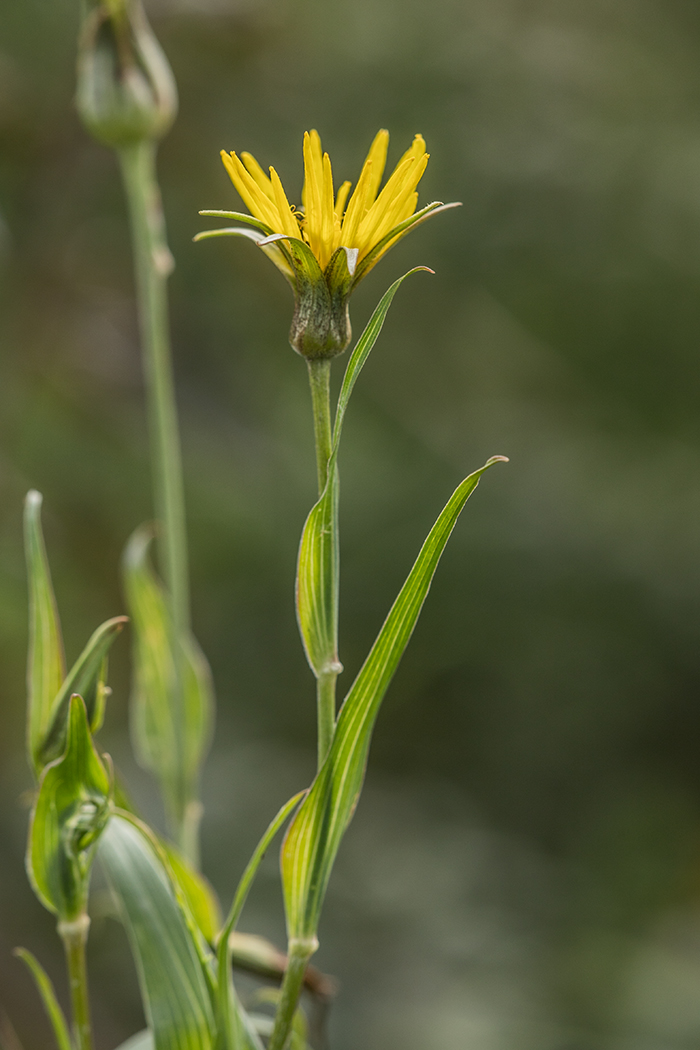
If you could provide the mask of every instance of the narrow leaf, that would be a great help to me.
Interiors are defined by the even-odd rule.
[[[380,301],[351,355],[344,376],[335,419],[332,453],[328,465],[328,480],[325,490],[309,514],[302,533],[297,563],[296,590],[297,619],[308,662],[317,677],[325,672],[342,669],[338,659],[337,646],[338,599],[338,544],[337,540],[338,496],[337,458],[345,413],[355,383],[377,339],[394,296],[405,278],[425,268],[420,267],[410,271],[392,284]]]
[[[69,1028],[61,1007],[56,997],[53,985],[47,973],[32,953],[23,948],[15,948],[14,955],[23,960],[32,974],[54,1033],[59,1050],[72,1050]]]
[[[218,1029],[227,1040],[232,1050],[237,1050],[236,1040],[241,1038],[242,1028],[240,1013],[231,977],[231,937],[260,864],[272,840],[304,795],[303,790],[283,805],[269,825],[257,846],[239,882],[230,911],[221,932],[217,951],[218,961]]]
[[[90,733],[85,706],[80,696],[71,697],[65,755],[47,766],[43,772],[35,805],[31,816],[27,860],[28,873],[35,892],[46,908],[58,915],[60,919],[72,920],[86,909],[89,878],[96,844],[108,818],[111,792],[110,777],[94,747]]]
[[[95,730],[101,724],[104,702],[106,659],[107,652],[118,635],[128,621],[128,617],[121,616],[110,619],[96,629],[62,684],[52,703],[46,736],[41,748],[41,756],[44,764],[58,757],[64,751],[67,720],[70,697],[77,693],[84,699],[91,729]]]
[[[127,546],[124,557],[125,587],[134,630],[134,672],[131,711],[132,735],[137,756],[141,764],[157,776],[170,818],[176,826],[180,823],[189,803],[196,798],[199,768],[209,742],[213,705],[213,692],[208,664],[192,635],[176,638],[164,590],[148,563],[148,550],[152,537],[150,530],[142,528],[134,533]]]
[[[291,824],[283,846],[281,863],[289,937],[307,940],[315,936],[322,903],[340,842],[353,813],[362,785],[371,735],[380,705],[413,630],[446,543],[467,500],[476,487],[482,474],[495,462],[504,461],[504,457],[494,457],[460,484],[435,523],[368,656],[345,700],[340,712],[331,749],[306,798]]]
[[[53,701],[60,689],[65,675],[65,659],[59,618],[54,595],[41,525],[42,495],[32,489],[26,496],[24,520],[25,544],[29,585],[29,645],[27,675],[28,693],[28,716],[27,739],[30,762],[38,778],[44,764],[40,757],[41,748],[49,728]]]
[[[149,1028],[153,1035],[153,1050],[212,1050],[214,1043],[214,1021],[207,977],[195,940],[184,913],[177,899],[169,873],[152,841],[136,820],[125,813],[115,811],[100,841],[99,856],[116,899],[129,937],[136,965]]]

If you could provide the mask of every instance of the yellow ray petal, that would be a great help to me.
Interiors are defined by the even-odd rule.
[[[372,168],[372,176],[369,185],[369,194],[372,202],[377,195],[381,182],[385,167],[389,141],[389,132],[385,129],[381,129],[377,134],[373,141],[367,156],[366,163],[371,160]]]
[[[338,219],[342,220],[345,205],[349,191],[352,185],[350,181],[345,181],[338,190],[334,209]]]
[[[376,201],[363,220],[358,230],[357,239],[361,257],[399,221],[408,200],[413,193],[425,170],[429,157],[427,153],[418,151],[419,155],[406,155],[400,162]]]
[[[336,224],[335,219],[333,181],[331,164],[329,156],[326,152],[323,156],[323,176],[321,202],[321,216],[322,220],[321,231],[321,255],[318,260],[323,270],[326,266],[334,249],[335,228]]]
[[[367,213],[372,202],[371,191],[372,165],[369,160],[363,167],[357,186],[349,201],[341,229],[341,243],[347,247],[356,247],[357,231],[362,220]]]
[[[275,169],[270,166],[270,181],[276,207],[280,217],[280,228],[277,232],[282,232],[294,237],[298,238],[300,234],[299,224],[293,214],[291,206],[288,201],[280,179]]]
[[[322,156],[319,156],[320,140],[317,132],[304,134],[303,150],[305,175],[304,188],[304,205],[305,209],[304,226],[304,232],[314,254],[319,257],[322,235],[322,201],[323,167]]]
[[[345,246],[354,247],[358,227],[375,199],[385,167],[389,138],[388,130],[382,129],[375,136],[362,169],[354,192],[349,201],[343,224],[341,238]]]
[[[278,233],[280,219],[277,208],[262,191],[234,152],[228,154],[222,150],[221,155],[227,171],[235,187],[252,215],[260,219]]]
[[[258,186],[272,202],[274,197],[270,180],[254,157],[249,152],[241,152],[241,159],[245,167]]]

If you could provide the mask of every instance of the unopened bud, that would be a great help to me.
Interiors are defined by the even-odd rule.
[[[140,0],[88,0],[79,42],[76,103],[81,119],[93,136],[108,146],[120,148],[146,140],[160,139],[169,129],[177,112],[177,90],[170,66],[148,22]]]

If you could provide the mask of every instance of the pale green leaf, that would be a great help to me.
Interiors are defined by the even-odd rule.
[[[56,997],[52,982],[44,969],[32,953],[23,948],[15,948],[14,954],[23,960],[32,974],[54,1033],[59,1050],[72,1050],[71,1042],[68,1025],[61,1007]]]
[[[392,284],[380,301],[356,345],[348,362],[340,394],[334,427],[332,452],[328,466],[328,480],[325,490],[310,512],[303,529],[298,556],[296,593],[297,615],[300,632],[309,664],[317,677],[326,672],[341,670],[337,650],[338,598],[338,490],[337,461],[343,421],[353,387],[381,331],[387,312],[398,289],[407,276],[426,268],[419,267],[404,275]]]
[[[505,457],[494,457],[460,484],[435,523],[371,650],[341,708],[331,749],[306,798],[291,824],[282,850],[282,872],[289,937],[300,940],[311,940],[315,936],[322,903],[340,842],[353,813],[362,785],[371,735],[381,702],[411,635],[442,553],[461,511],[485,470]]]
[[[42,762],[46,764],[62,754],[64,749],[68,710],[71,696],[76,693],[84,699],[90,726],[94,733],[101,723],[104,707],[106,667],[106,655],[113,642],[128,621],[128,617],[120,616],[108,620],[95,630],[62,684],[52,703],[46,735],[40,751]]]
[[[221,909],[215,892],[207,879],[188,862],[177,848],[170,843],[161,840],[161,845],[165,852],[173,875],[185,899],[193,919],[208,944],[214,944],[222,923]]]
[[[27,742],[31,765],[38,777],[44,764],[40,757],[40,751],[50,725],[52,705],[65,676],[65,662],[59,617],[53,590],[41,525],[42,495],[33,489],[27,495],[25,502],[24,526],[26,555],[29,584],[29,645],[27,675],[28,693],[28,715]]]
[[[192,634],[176,638],[164,590],[148,562],[148,549],[153,535],[148,529],[140,528],[131,537],[124,556],[124,575],[128,603],[133,622],[134,650],[134,673],[131,712],[134,745],[139,762],[157,776],[168,812],[175,826],[179,825],[190,803],[196,799],[200,765],[209,742],[213,707],[213,690],[208,665]]]
[[[113,815],[100,841],[99,856],[116,899],[129,937],[137,969],[148,1026],[153,1035],[153,1050],[211,1050],[214,1046],[214,1021],[209,980],[195,938],[177,898],[170,874],[152,838],[136,819],[119,812]]]
[[[83,913],[86,907],[89,878],[96,844],[109,816],[111,789],[110,777],[92,743],[84,701],[74,694],[70,704],[65,754],[47,766],[42,775],[30,823],[27,865],[30,880],[41,902],[63,920],[71,920]]]
[[[154,1046],[153,1037],[150,1029],[145,1029],[131,1037],[125,1042],[120,1045],[116,1050],[154,1050]]]

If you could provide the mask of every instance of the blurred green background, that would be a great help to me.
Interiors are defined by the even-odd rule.
[[[227,240],[192,245],[200,208],[239,206],[217,150],[247,149],[279,171],[292,199],[300,197],[302,131],[318,127],[338,178],[354,178],[376,129],[392,130],[391,163],[420,130],[432,155],[420,199],[463,200],[464,208],[438,217],[397,247],[353,297],[356,332],[391,279],[420,262],[434,268],[402,288],[352,402],[342,459],[342,657],[351,681],[433,518],[460,478],[497,452],[512,460],[487,476],[462,517],[377,727],[365,796],[339,858],[323,921],[318,964],[343,982],[331,1025],[333,1050],[695,1050],[700,1044],[700,655],[700,451],[698,361],[700,313],[700,6],[687,0],[154,0],[146,5],[180,83],[181,116],[160,150],[160,172],[176,270],[171,283],[176,368],[186,464],[197,633],[214,667],[219,701],[216,738],[205,776],[204,865],[225,902],[264,824],[279,804],[310,779],[314,761],[313,687],[296,634],[292,593],[296,544],[316,483],[305,369],[286,343],[292,299],[280,275],[251,244]],[[26,1050],[46,1047],[50,1037],[29,978],[10,951],[18,943],[34,949],[66,992],[54,922],[32,897],[22,870],[30,779],[23,754],[25,594],[20,502],[30,485],[45,493],[45,526],[70,659],[101,619],[124,611],[117,563],[128,535],[152,510],[125,205],[113,156],[87,139],[72,109],[77,6],[72,0],[2,0],[0,11],[0,690],[0,1001]],[[122,932],[97,906],[90,949],[98,1050],[109,1050],[142,1024],[136,986]],[[153,821],[160,819],[148,779],[132,765],[127,732],[128,642],[119,641],[111,664],[114,693],[102,738]],[[242,928],[284,938],[275,857],[268,857]]]

